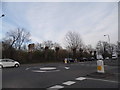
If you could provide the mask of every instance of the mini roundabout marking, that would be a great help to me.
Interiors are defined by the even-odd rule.
[[[28,67],[30,68],[26,68],[25,70],[34,72],[41,73],[52,72],[56,72],[60,71],[60,68],[52,67]],[[68,70],[70,68],[68,67],[64,67],[64,69]]]

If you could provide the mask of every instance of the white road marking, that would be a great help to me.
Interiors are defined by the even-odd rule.
[[[39,69],[43,70],[53,70],[57,68],[54,67],[46,67],[42,68]]]
[[[78,77],[80,78],[76,78],[76,80],[85,80],[87,78],[83,77]]]
[[[26,70],[30,69],[28,68],[24,69]]]
[[[47,89],[48,90],[57,90],[65,87],[60,85],[56,85],[54,86],[53,86]]]
[[[116,81],[107,80],[101,79],[91,78],[87,78],[86,76],[86,79],[93,80],[103,81],[108,82],[116,83],[120,83],[120,82]]]
[[[47,71],[37,70],[32,70],[32,72],[45,72]]]
[[[71,67],[65,67],[65,69],[69,69]]]
[[[69,81],[68,81],[63,83],[65,85],[71,85],[77,82]]]
[[[32,70],[32,72],[57,72],[61,70],[53,70],[49,71],[37,70]]]

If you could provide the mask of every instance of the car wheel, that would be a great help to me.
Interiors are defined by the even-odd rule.
[[[18,67],[20,66],[17,64],[15,64],[16,69]]]

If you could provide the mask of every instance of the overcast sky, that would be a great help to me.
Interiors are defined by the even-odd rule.
[[[4,13],[6,16],[2,18],[2,26],[0,26],[1,29],[2,27],[2,31],[0,31],[0,38],[4,37],[5,33],[11,30],[15,30],[17,27],[24,28],[31,33],[31,38],[33,43],[39,42],[40,43],[47,40],[52,40],[53,42],[57,42],[61,44],[63,47],[63,43],[65,35],[68,31],[74,31],[79,33],[80,34],[83,41],[86,45],[91,44],[94,48],[97,43],[100,40],[104,41],[108,41],[108,38],[103,36],[107,33],[110,37],[110,42],[116,44],[116,43],[118,39],[118,3],[116,2],[2,2],[2,9],[0,12],[0,14]]]

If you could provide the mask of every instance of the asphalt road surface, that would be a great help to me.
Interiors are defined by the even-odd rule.
[[[22,65],[18,68],[6,68],[2,69],[2,88],[45,88],[49,90],[54,89],[52,88],[59,90],[57,89],[72,88],[118,88],[119,80],[118,82],[118,77],[119,73],[118,70],[118,66],[113,66],[105,65],[105,72],[106,72],[111,75],[108,75],[102,78],[98,76],[97,77],[93,75],[91,78],[91,74],[97,71],[96,61],[90,61],[88,62],[80,62],[68,64],[60,63],[56,63],[38,64],[32,64]]]

